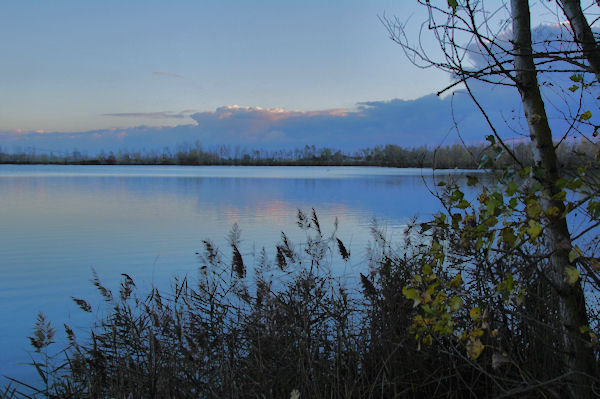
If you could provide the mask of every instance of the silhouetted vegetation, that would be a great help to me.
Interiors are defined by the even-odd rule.
[[[467,146],[456,144],[442,147],[432,148],[425,146],[406,148],[396,145],[377,146],[350,153],[328,148],[318,148],[308,145],[301,149],[272,151],[264,150],[248,150],[237,147],[232,151],[230,147],[224,146],[211,150],[206,150],[198,143],[193,146],[184,146],[174,153],[167,149],[161,152],[105,152],[92,156],[77,151],[67,154],[38,154],[34,150],[11,153],[4,152],[0,147],[0,164],[117,165],[233,165],[256,166],[376,166],[401,168],[420,167],[444,169],[455,168],[465,169],[476,168],[487,159],[494,162],[487,162],[487,167],[502,168],[515,165],[514,159],[499,150],[499,145],[480,144]],[[595,145],[586,141],[559,144],[557,152],[560,161],[565,168],[572,168],[580,166],[596,155]],[[525,165],[532,165],[531,143],[515,143],[511,147],[513,153]]]
[[[548,261],[539,254],[544,245],[528,243],[501,260],[482,259],[475,243],[465,244],[460,231],[410,223],[400,246],[393,246],[377,226],[372,226],[373,242],[364,271],[344,285],[331,266],[352,262],[351,254],[335,233],[324,232],[314,211],[309,214],[298,211],[298,226],[306,233],[304,241],[295,244],[284,234],[271,255],[264,249],[254,256],[239,253],[240,232],[235,225],[230,234],[230,257],[207,240],[203,241],[198,277],[176,280],[167,296],[155,289],[147,296],[138,296],[134,281],[125,274],[118,293],[112,293],[95,274],[93,282],[105,304],[105,311],[93,329],[80,336],[65,324],[69,346],[57,355],[50,355],[55,332],[41,314],[30,339],[37,354],[33,361],[43,385],[35,390],[16,381],[3,392],[2,397],[185,398],[288,398],[299,394],[302,398],[406,398],[562,397],[567,379],[557,358],[563,349],[558,332],[552,327],[556,316],[553,294],[542,268],[524,268],[523,264]],[[589,350],[598,358],[598,305],[595,301],[590,308]],[[512,272],[520,285],[512,287],[501,273],[490,279],[497,268]],[[95,308],[84,299],[73,298],[84,313]],[[412,295],[415,286],[424,289],[416,296]],[[447,187],[441,196],[449,195],[453,189]],[[444,252],[440,252],[440,243],[447,243]]]

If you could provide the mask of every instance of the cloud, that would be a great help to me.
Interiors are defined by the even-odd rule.
[[[157,71],[159,72],[153,72],[154,75],[169,77],[174,78],[183,79],[185,78],[181,75],[176,73],[163,72]]]
[[[4,149],[27,148],[35,147],[41,151],[61,151],[75,148],[89,153],[121,149],[136,150],[161,150],[168,147],[174,150],[185,143],[189,144],[198,142],[207,148],[223,145],[270,149],[290,149],[313,145],[351,151],[376,145],[395,144],[406,146],[449,144],[458,141],[456,134],[448,134],[452,127],[451,99],[429,95],[413,101],[398,100],[362,102],[352,109],[335,109],[308,111],[298,111],[279,108],[267,108],[231,105],[220,107],[212,111],[196,112],[188,116],[196,123],[161,127],[138,126],[125,129],[109,129],[75,133],[46,133],[42,135],[34,132],[18,134],[0,133],[0,144]],[[460,118],[469,122],[468,139],[481,139],[484,125],[482,120],[477,120],[474,107],[466,104],[464,94],[453,109]],[[150,116],[160,118],[178,114],[157,112],[145,113],[111,114],[119,117]]]
[[[154,74],[153,75],[159,76],[163,76],[165,77],[178,79],[182,80],[188,84],[188,85],[197,89],[203,89],[202,85],[199,84],[190,79],[187,78],[182,75],[176,73],[157,71],[152,73]]]
[[[184,144],[201,143],[206,149],[224,145],[245,147],[249,149],[292,149],[312,145],[352,151],[377,145],[394,144],[406,147],[446,145],[462,141],[481,142],[491,131],[484,117],[465,92],[459,90],[443,98],[433,94],[412,100],[395,99],[357,103],[353,108],[306,111],[233,105],[222,106],[214,110],[198,112],[187,110],[179,112],[121,113],[104,114],[105,116],[125,118],[180,119],[189,116],[195,123],[160,127],[137,126],[125,129],[107,129],[76,133],[0,132],[0,146],[5,150],[36,148],[41,151],[59,151],[77,149],[91,153],[103,150],[162,150],[166,147],[175,150]],[[528,138],[528,131],[524,119],[519,94],[515,88],[473,81],[470,87],[501,136],[507,140]],[[578,112],[579,100],[576,93],[571,93],[568,89],[572,84],[567,74],[544,73],[541,83],[550,123],[556,138],[569,131],[569,122]],[[534,29],[538,43],[547,43],[547,38],[564,36],[564,27],[559,25]],[[597,104],[583,102],[584,109],[597,110]],[[473,66],[481,65],[486,59],[473,57]],[[155,74],[176,77],[182,76],[155,71]],[[599,92],[590,98],[595,99]]]
[[[161,119],[182,119],[188,117],[192,113],[196,111],[192,110],[186,110],[179,112],[162,111],[156,112],[145,112],[123,113],[112,113],[102,114],[102,116],[110,117],[129,118],[138,118]]]

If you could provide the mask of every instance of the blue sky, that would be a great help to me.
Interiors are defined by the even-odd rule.
[[[149,125],[180,124],[182,120],[175,118],[158,118],[158,112],[205,111],[228,105],[272,107],[306,111],[355,106],[357,102],[396,98],[411,99],[430,93],[449,80],[445,75],[431,71],[421,71],[411,67],[398,47],[391,42],[377,16],[384,14],[406,16],[421,11],[408,1],[248,1],[155,1],[151,0],[89,1],[13,1],[0,3],[0,55],[0,130],[77,131],[144,124]],[[142,117],[141,113],[155,113],[153,117]],[[114,114],[133,114],[119,117]]]
[[[190,0],[157,1],[153,0],[54,1],[6,0],[0,3],[0,148],[11,151],[34,148],[39,151],[153,150],[199,142],[208,147],[224,144],[266,148],[290,148],[313,144],[349,150],[388,143],[408,146],[450,144],[459,140],[452,128],[451,98],[431,95],[451,81],[447,74],[433,69],[418,69],[410,63],[399,46],[393,43],[378,17],[384,14],[408,22],[409,33],[416,42],[426,11],[413,0],[278,1]],[[465,95],[456,94],[453,105],[467,141],[479,140],[487,133],[485,124]],[[479,87],[497,121],[502,123],[520,111],[516,92]],[[544,1],[534,11],[534,25],[558,21]],[[485,5],[493,9],[500,0],[486,0]],[[422,44],[430,50],[435,43],[425,40]]]

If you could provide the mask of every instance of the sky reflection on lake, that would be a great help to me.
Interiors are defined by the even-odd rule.
[[[426,218],[438,209],[439,205],[424,183],[433,188],[431,170],[376,168],[276,167],[157,167],[22,166],[2,165],[0,169],[0,314],[0,375],[29,378],[32,369],[14,364],[27,361],[28,340],[37,312],[42,311],[51,319],[61,337],[64,321],[76,327],[85,327],[92,319],[83,315],[70,300],[71,296],[89,298],[99,302],[90,282],[92,268],[96,269],[101,279],[116,292],[122,273],[131,275],[143,292],[153,285],[167,289],[173,275],[195,275],[198,264],[195,252],[201,249],[201,240],[209,238],[227,252],[227,235],[234,223],[238,223],[242,233],[242,252],[246,257],[265,246],[271,258],[282,231],[288,233],[292,241],[301,242],[303,235],[296,226],[297,209],[315,209],[326,233],[332,232],[335,217],[339,220],[338,235],[352,250],[352,269],[343,272],[352,274],[362,266],[370,238],[369,229],[374,218],[380,220],[390,236],[399,238],[404,224],[414,215]]]

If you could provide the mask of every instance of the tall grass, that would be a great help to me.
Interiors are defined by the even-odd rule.
[[[373,226],[373,243],[369,251],[368,263],[356,279],[344,285],[332,269],[332,265],[352,261],[351,253],[335,233],[325,234],[315,212],[298,212],[298,227],[306,233],[301,243],[294,243],[284,234],[272,253],[264,249],[252,258],[239,251],[240,231],[234,226],[230,235],[230,256],[206,239],[200,257],[198,277],[175,280],[167,295],[155,289],[147,295],[138,294],[134,281],[125,274],[118,293],[112,293],[95,274],[93,281],[106,304],[106,314],[81,339],[65,325],[69,345],[60,361],[46,354],[52,342],[51,326],[40,316],[31,342],[40,354],[33,362],[44,383],[35,389],[15,381],[0,393],[1,397],[112,398],[286,398],[414,398],[561,397],[563,377],[554,361],[562,349],[549,320],[556,317],[547,281],[533,271],[526,281],[525,299],[518,309],[493,296],[483,306],[488,320],[500,330],[496,341],[485,343],[500,351],[486,351],[476,361],[469,358],[458,335],[434,339],[429,346],[418,343],[411,328],[416,309],[401,291],[421,269],[427,240],[415,233],[413,223],[407,229],[404,242],[396,248],[377,227]],[[482,296],[475,291],[463,293],[465,302],[481,301]],[[82,311],[92,311],[88,301],[74,298]],[[454,322],[465,326],[472,322],[467,312]],[[513,266],[528,260],[515,256],[505,261]]]

